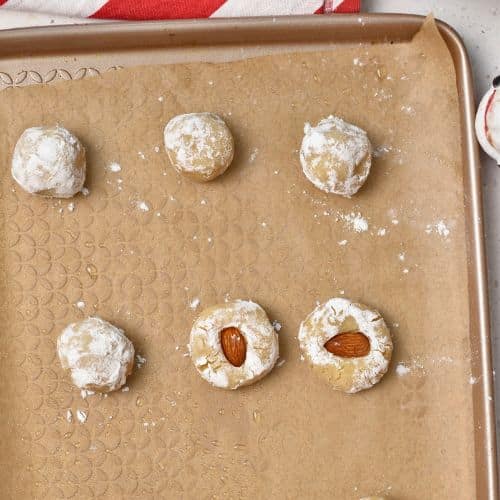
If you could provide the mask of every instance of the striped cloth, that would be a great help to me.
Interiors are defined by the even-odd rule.
[[[106,19],[141,20],[219,17],[239,17],[293,15],[336,12],[340,13],[359,12],[360,6],[360,0],[0,0],[0,8],[46,13],[71,17],[76,17]]]

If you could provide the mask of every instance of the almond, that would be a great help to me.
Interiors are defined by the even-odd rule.
[[[366,356],[370,351],[370,341],[362,332],[345,332],[334,336],[325,343],[324,346],[327,351],[335,355],[340,357],[353,358]]]
[[[246,350],[247,350],[245,338],[237,327],[227,327],[222,330],[220,334],[220,339],[223,353],[228,361],[235,367],[240,367],[244,362],[246,358]]]

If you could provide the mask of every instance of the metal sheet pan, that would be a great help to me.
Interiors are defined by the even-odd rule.
[[[67,26],[12,30],[0,32],[0,90],[7,87],[54,81],[60,79],[77,79],[121,66],[170,62],[206,60],[219,61],[285,51],[308,50],[344,44],[402,41],[411,39],[422,23],[423,17],[410,15],[371,14],[363,15],[320,16],[213,20]],[[474,134],[473,118],[475,109],[470,65],[465,47],[456,32],[446,24],[438,21],[438,27],[449,48],[455,64],[462,119],[462,128],[468,238],[470,298],[470,339],[472,352],[477,353],[473,358],[472,374],[480,380],[473,388],[477,498],[498,499],[498,484],[496,462],[495,428],[486,269],[484,248],[479,156]]]

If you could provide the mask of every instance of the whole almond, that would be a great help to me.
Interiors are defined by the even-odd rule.
[[[223,353],[228,361],[235,367],[240,367],[244,362],[246,358],[246,340],[238,328],[234,327],[227,327],[222,330],[220,334],[220,339]]]
[[[327,351],[335,355],[340,357],[353,358],[366,356],[370,351],[370,341],[362,332],[345,332],[334,336],[325,343],[324,346]]]

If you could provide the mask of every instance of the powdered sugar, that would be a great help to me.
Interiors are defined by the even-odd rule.
[[[259,150],[256,148],[254,148],[251,153],[249,159],[249,163],[253,163],[257,157]]]
[[[86,166],[85,159],[85,151],[81,143],[71,132],[60,126],[53,127],[36,127],[28,128],[20,137],[15,147],[12,162],[12,176],[21,187],[28,192],[64,198],[72,197],[81,190],[85,179]]]
[[[428,234],[434,233],[446,239],[450,234],[450,229],[448,224],[443,220],[438,220],[436,223],[432,224],[427,224],[426,227],[425,232]]]
[[[73,383],[81,389],[93,389],[97,387],[106,391],[115,390],[123,385],[132,365],[134,350],[132,343],[127,339],[122,330],[97,317],[90,317],[80,322],[71,324],[62,332],[57,342],[57,351],[63,367],[70,370]]]
[[[114,173],[120,172],[121,171],[121,167],[118,163],[114,162],[113,162],[108,165],[108,170],[109,170]]]
[[[135,362],[138,369],[142,368],[145,363],[146,363],[147,359],[138,353],[136,353],[135,358]]]
[[[430,357],[432,356],[424,356],[416,355],[408,360],[400,361],[396,367],[396,373],[401,376],[406,375],[412,375],[420,377],[427,375],[428,369],[443,368],[451,365],[455,362],[453,358],[447,355]]]
[[[343,221],[346,227],[358,233],[362,232],[366,232],[368,230],[369,226],[367,219],[362,216],[359,212],[355,213],[355,212],[345,214],[341,213],[338,214],[339,219]]]
[[[304,136],[300,151],[300,160],[305,175],[314,185],[325,192],[338,194],[349,197],[355,194],[365,181],[369,173],[371,164],[371,146],[365,131],[334,116],[330,116],[320,121],[317,126],[313,127],[307,122],[304,127]]]
[[[278,332],[280,331],[282,327],[281,323],[280,323],[276,320],[275,319],[272,323],[272,325],[275,331]]]
[[[150,209],[149,205],[144,201],[137,201],[136,204],[137,208],[142,211],[145,212],[149,211]]]
[[[195,309],[197,309],[200,304],[200,299],[196,297],[190,302],[189,307],[194,310]]]
[[[222,167],[222,172],[230,163],[233,156],[233,142],[231,134],[224,121],[218,116],[212,113],[192,113],[176,116],[169,121],[164,130],[164,141],[167,152],[175,168],[180,171],[193,172],[208,176],[212,175],[214,171]]]
[[[87,418],[87,413],[84,411],[80,409],[77,409],[76,413],[76,417],[78,421],[82,424],[86,422]]]
[[[189,350],[194,364],[202,377],[215,386],[228,389],[232,389],[252,383],[266,375],[273,367],[278,358],[279,352],[278,338],[275,330],[269,321],[264,311],[259,305],[249,301],[237,300],[208,310],[200,315],[193,326],[190,338]],[[220,344],[220,330],[230,326],[237,327],[245,338],[247,347],[245,363],[238,367],[231,365],[225,357]]]
[[[314,310],[301,324],[298,337],[301,349],[313,366],[326,367],[332,378],[338,383],[346,384],[342,390],[353,393],[370,387],[380,379],[387,370],[392,349],[392,342],[384,321],[377,312],[343,298],[335,298],[317,306]],[[352,321],[352,327],[364,334],[370,340],[370,352],[365,356],[358,358],[343,358],[335,355],[326,350],[324,346],[326,342],[343,331],[345,321]],[[353,368],[352,380],[342,380],[345,365]],[[383,354],[388,352],[388,358]]]
[[[396,373],[398,376],[402,376],[406,375],[410,373],[410,369],[402,363],[399,363],[396,367]]]

